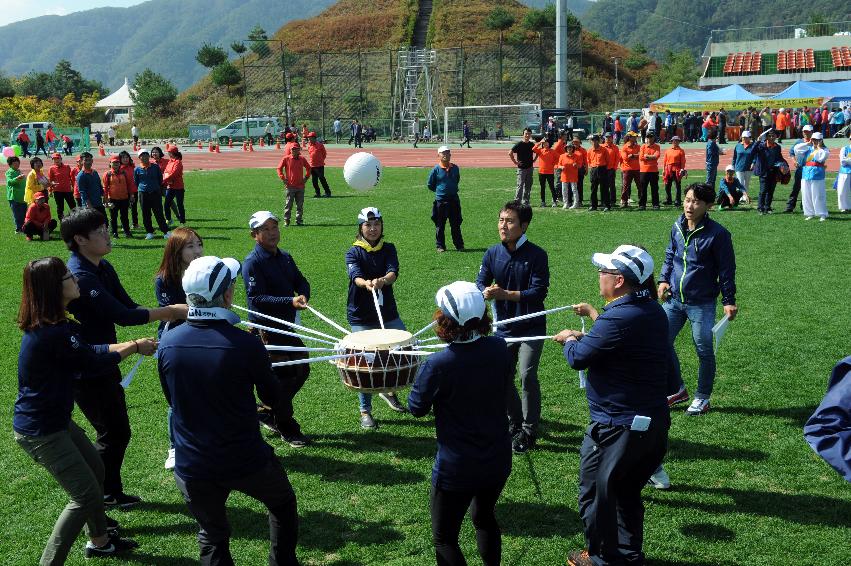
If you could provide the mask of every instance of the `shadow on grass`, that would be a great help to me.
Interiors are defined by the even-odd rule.
[[[734,531],[726,527],[709,523],[692,523],[681,526],[680,530],[684,536],[711,542],[727,542],[735,540],[736,535]]]
[[[775,408],[761,408],[729,406],[712,407],[713,412],[737,414],[749,416],[753,416],[770,417],[787,420],[791,426],[798,428],[802,428],[817,406],[812,406],[781,407]]]
[[[780,519],[806,525],[820,525],[830,527],[847,527],[851,518],[851,503],[838,499],[813,495],[787,494],[755,490],[741,490],[730,488],[715,488],[686,485],[677,485],[675,490],[669,497],[651,492],[647,498],[657,504],[680,508],[693,508],[704,512],[725,515],[731,513],[744,513]],[[725,497],[731,499],[733,503],[700,501],[679,497],[680,494],[703,495],[714,497]]]
[[[746,449],[737,447],[731,448],[679,439],[670,439],[668,452],[666,457],[675,460],[731,460],[758,461],[767,459],[769,455],[762,451]]]
[[[582,440],[584,428],[580,426],[550,420],[541,422],[540,429],[540,433],[538,437],[536,447],[538,450],[557,453],[574,452],[578,452]]]
[[[693,561],[688,559],[664,560],[653,560],[649,559],[644,563],[648,566],[718,566],[718,562]]]
[[[121,564],[135,563],[156,566],[194,566],[198,564],[198,560],[183,557],[161,556],[152,556],[141,552],[135,551],[131,554],[122,554],[120,557]]]
[[[289,472],[295,472],[319,476],[324,481],[337,481],[365,485],[379,485],[386,486],[402,484],[411,484],[425,481],[430,476],[400,470],[391,464],[371,463],[353,463],[325,457],[299,454],[280,458],[285,470]]]
[[[337,550],[350,543],[362,546],[383,544],[400,541],[404,538],[402,533],[391,527],[390,521],[368,521],[341,516],[321,511],[311,511],[300,515],[299,532],[299,539],[298,543],[300,547],[322,551],[327,553]]]
[[[536,502],[502,501],[496,505],[496,513],[500,527],[503,533],[513,536],[548,539],[555,537],[561,537],[568,533],[581,532],[584,528],[577,512],[565,505]]]
[[[349,451],[355,453],[372,452],[384,454],[392,452],[399,457],[409,459],[418,459],[434,457],[436,450],[436,443],[433,438],[413,437],[401,437],[394,434],[374,431],[366,433],[349,432],[319,436],[315,437],[322,448],[334,448]]]

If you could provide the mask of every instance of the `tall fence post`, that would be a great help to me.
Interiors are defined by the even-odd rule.
[[[319,86],[320,103],[321,121],[321,137],[324,141],[326,138],[326,113],[324,97],[323,79],[322,62],[322,52],[317,52],[318,62]]]
[[[503,103],[503,32],[501,29],[499,37],[498,62],[498,73],[499,95],[499,104],[502,105]]]
[[[543,57],[543,36],[542,32],[538,32],[538,49],[536,55],[539,71],[539,101],[541,108],[544,108],[544,80]]]

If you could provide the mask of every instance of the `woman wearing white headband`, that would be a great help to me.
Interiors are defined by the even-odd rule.
[[[821,132],[815,132],[812,136],[812,149],[806,157],[802,174],[801,193],[805,219],[809,220],[816,216],[822,221],[826,220],[828,216],[826,204],[825,174],[826,170],[826,162],[829,156],[829,152],[825,146]]]

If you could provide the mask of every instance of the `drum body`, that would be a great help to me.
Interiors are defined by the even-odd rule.
[[[391,350],[408,349],[417,342],[408,331],[394,329],[377,329],[354,332],[346,336],[340,343],[340,351],[348,356],[334,361],[344,385],[359,392],[370,393],[393,392],[412,385],[421,361],[419,356],[399,354],[390,354]]]

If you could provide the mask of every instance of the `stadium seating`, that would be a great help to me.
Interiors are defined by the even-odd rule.
[[[828,60],[828,50],[816,52],[813,48],[799,49],[779,50],[776,55],[776,71],[775,69],[774,54],[769,53],[767,59],[760,51],[748,52],[731,52],[722,57],[714,58],[718,61],[708,67],[707,76],[755,74],[794,73],[836,70],[851,70],[851,49],[847,46],[838,46],[830,48]],[[763,60],[769,68],[763,69]]]

